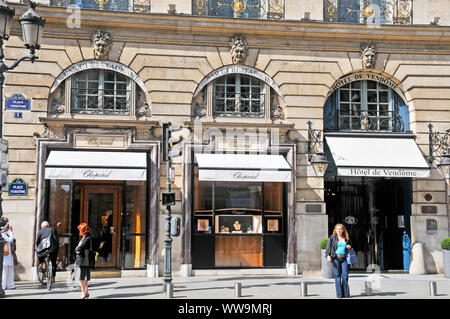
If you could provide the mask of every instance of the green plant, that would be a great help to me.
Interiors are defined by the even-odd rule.
[[[450,250],[450,237],[446,237],[448,238],[444,238],[441,243],[441,248],[444,250]]]
[[[326,249],[328,242],[329,238],[325,238],[321,241],[320,246],[321,249]]]

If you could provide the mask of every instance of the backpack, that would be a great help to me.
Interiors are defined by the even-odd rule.
[[[51,253],[57,251],[59,244],[56,237],[55,231],[53,228],[52,231],[49,236],[42,238],[37,248],[36,249],[36,253],[40,254],[41,253],[48,251]]]
[[[50,248],[51,246],[51,236],[46,237],[42,238],[38,245],[36,249],[36,253],[40,253]]]

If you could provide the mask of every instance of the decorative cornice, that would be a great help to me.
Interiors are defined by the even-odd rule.
[[[412,25],[405,26],[389,25],[373,26],[369,25],[315,22],[258,20],[235,19],[184,15],[144,14],[125,12],[117,12],[103,11],[82,9],[82,20],[80,29],[70,29],[66,27],[68,15],[65,8],[39,6],[38,10],[40,15],[46,18],[47,22],[43,37],[70,37],[76,39],[88,39],[90,35],[86,30],[102,28],[109,28],[122,31],[131,30],[135,33],[142,31],[142,38],[136,37],[131,40],[145,43],[149,31],[157,33],[197,34],[212,36],[228,36],[238,34],[245,36],[272,36],[278,39],[287,37],[304,40],[312,39],[319,40],[354,42],[370,41],[381,42],[432,44],[441,45],[450,43],[450,27],[446,26]],[[20,4],[10,4],[16,8],[16,14],[21,15],[28,6]],[[114,41],[131,41],[129,37],[121,37],[118,33]],[[21,34],[19,28],[14,28],[13,33]]]
[[[210,122],[202,121],[201,124],[202,129],[215,128],[221,129],[234,128],[240,128],[247,129],[245,128],[256,129],[267,129],[267,131],[272,131],[270,130],[277,129],[281,132],[285,132],[294,128],[295,124],[293,123],[278,123],[256,122],[238,122],[234,121],[226,122]],[[187,121],[182,124],[191,128],[198,124],[191,121]]]
[[[62,118],[57,118],[39,117],[40,122],[50,127],[80,126],[81,127],[109,127],[113,126],[119,128],[135,127],[139,130],[146,129],[150,129],[160,125],[159,121],[149,121],[127,120],[114,119],[114,121],[109,120],[91,119]]]

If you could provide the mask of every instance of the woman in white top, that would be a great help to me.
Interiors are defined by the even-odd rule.
[[[1,230],[1,236],[2,236],[6,246],[8,247],[8,255],[3,255],[3,264],[2,283],[2,287],[5,291],[5,289],[15,289],[14,276],[14,261],[12,253],[12,249],[11,245],[14,241],[14,233],[11,226],[7,223]]]

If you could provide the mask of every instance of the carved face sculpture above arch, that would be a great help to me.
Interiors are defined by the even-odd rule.
[[[106,31],[99,30],[95,31],[91,34],[91,45],[92,43],[95,59],[102,59],[100,60],[108,59],[109,51],[112,44],[112,37],[110,33]]]
[[[361,44],[361,54],[362,68],[365,69],[370,69],[375,68],[376,60],[376,46],[374,42],[365,42]]]
[[[231,39],[230,46],[230,52],[232,59],[233,64],[245,64],[246,59],[248,54],[248,43],[246,39],[242,36],[235,36]]]

